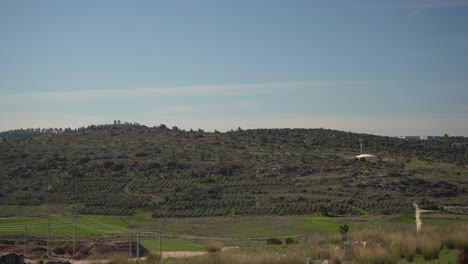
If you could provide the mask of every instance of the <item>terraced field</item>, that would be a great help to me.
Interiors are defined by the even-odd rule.
[[[84,215],[110,215],[133,216],[138,209],[150,212],[154,218],[184,218],[234,215],[249,216],[286,216],[290,215],[317,216],[333,216],[386,215],[413,212],[412,202],[416,202],[424,209],[437,209],[442,206],[466,206],[468,182],[467,150],[464,146],[450,147],[465,138],[449,137],[429,142],[411,141],[394,138],[323,129],[267,129],[230,131],[225,133],[197,131],[183,131],[175,128],[134,126],[136,127],[89,127],[81,133],[49,134],[25,140],[9,141],[0,144],[0,205],[63,207],[66,213],[72,212]],[[375,163],[357,159],[361,140],[366,151],[379,157]],[[17,215],[1,210],[0,217]]]

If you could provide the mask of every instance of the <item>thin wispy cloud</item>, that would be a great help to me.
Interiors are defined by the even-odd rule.
[[[105,99],[149,97],[180,96],[191,96],[195,95],[199,96],[208,95],[222,95],[262,93],[273,93],[293,91],[317,90],[322,89],[326,90],[333,89],[345,89],[353,86],[365,84],[369,82],[342,81],[320,81],[316,82],[289,82],[271,83],[249,84],[236,84],[218,85],[196,86],[168,87],[146,88],[112,89],[104,89],[71,91],[35,92],[25,93],[17,93],[1,94],[0,101],[15,102],[35,101],[39,100],[44,101],[71,101],[95,99]]]
[[[468,0],[415,0],[417,1],[386,1],[382,4],[377,4],[370,6],[374,8],[391,9],[421,9],[442,8],[451,8],[464,7],[468,7]]]

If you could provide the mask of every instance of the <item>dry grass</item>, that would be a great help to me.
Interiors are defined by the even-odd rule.
[[[450,226],[426,227],[418,234],[403,232],[397,232],[387,233],[380,229],[371,229],[354,232],[350,234],[350,241],[354,241],[359,248],[356,258],[357,263],[395,263],[398,259],[403,258],[410,262],[414,260],[415,256],[419,254],[423,256],[425,260],[430,260],[437,259],[441,251],[444,247],[450,249],[456,248],[461,250],[468,249],[468,225],[454,225]]]
[[[457,249],[464,250],[468,250],[468,225],[454,225],[456,226],[451,226],[441,230],[439,230],[439,234],[443,243],[444,247],[451,249],[455,248]]]
[[[112,259],[109,263],[110,264],[131,264],[131,263],[127,258],[120,256],[118,257],[116,257]]]
[[[398,259],[398,256],[390,249],[389,248],[377,247],[369,248],[371,247],[368,247],[364,248],[359,248],[358,253],[358,254],[355,259],[355,263],[360,264],[392,264],[397,263]]]
[[[303,264],[307,261],[305,258],[298,255],[292,254],[282,254],[265,252],[263,253],[247,253],[224,251],[226,252],[218,252],[214,254],[201,256],[197,257],[193,257],[181,259],[174,259],[169,263],[180,264],[222,264],[287,264]]]
[[[418,240],[414,234],[392,233],[386,236],[387,241],[387,245],[390,245],[395,255],[408,261],[412,262],[417,252]]]
[[[363,242],[368,246],[381,246],[385,245],[387,233],[380,229],[364,229],[366,230],[362,230],[354,232],[349,234],[349,240],[352,241],[356,241]]]
[[[319,259],[323,260],[327,259],[333,261],[340,264],[344,254],[340,251],[339,244],[342,242],[339,234],[315,234],[309,238],[309,255],[314,259]]]
[[[153,253],[148,253],[150,254],[146,255],[145,259],[145,263],[148,264],[157,264],[161,263],[161,256],[159,254]]]
[[[223,243],[219,241],[207,241],[204,245],[205,249],[210,253],[220,252],[221,251],[223,247]]]
[[[417,253],[422,254],[425,260],[430,260],[437,259],[442,248],[442,243],[440,239],[436,234],[431,235],[427,235],[426,234],[418,236],[417,249]]]
[[[247,252],[243,250],[221,251],[223,245],[218,241],[209,241],[205,244],[205,248],[212,253],[201,256],[176,259],[161,259],[156,255],[147,257],[147,264],[157,264],[162,263],[171,264],[268,264],[307,263],[307,260],[313,261],[327,260],[332,264],[350,263],[363,264],[391,264],[398,263],[402,259],[411,262],[418,259],[417,255],[422,255],[426,261],[438,258],[442,248],[459,249],[468,249],[468,224],[458,226],[450,226],[426,227],[418,234],[406,231],[394,232],[386,232],[381,229],[371,229],[356,231],[349,234],[349,241],[343,243],[338,232],[334,234],[316,234],[309,237],[307,245],[298,245],[286,248],[280,246],[276,248],[283,253],[278,253],[269,251],[265,252],[257,250]],[[113,264],[129,264],[125,261],[117,259]],[[275,250],[275,247],[267,249]]]

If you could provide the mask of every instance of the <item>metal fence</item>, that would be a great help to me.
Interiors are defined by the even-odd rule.
[[[260,247],[266,245],[266,241],[270,237],[210,237],[185,235],[161,230],[161,227],[140,229],[136,227],[131,228],[121,223],[111,223],[104,221],[100,221],[99,216],[73,215],[52,216],[31,218],[6,218],[0,219],[0,240],[13,242],[17,249],[22,246],[23,253],[27,256],[32,253],[32,246],[42,245],[46,250],[45,254],[49,256],[53,255],[50,247],[59,244],[68,246],[70,256],[76,256],[85,241],[93,241],[97,244],[107,241],[118,243],[122,252],[124,246],[129,258],[144,256],[147,250],[144,245],[149,245],[151,251],[155,251],[161,254],[165,251],[180,251],[180,247],[174,249],[174,245],[179,245],[187,251],[199,251],[207,241],[217,241],[228,247],[238,246],[243,247]],[[276,238],[292,237],[296,242],[307,243],[307,235],[301,234],[281,237]]]

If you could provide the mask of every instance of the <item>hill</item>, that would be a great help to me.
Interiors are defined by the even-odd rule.
[[[0,205],[66,205],[67,210],[83,214],[129,215],[138,209],[152,212],[154,217],[186,217],[236,214],[245,215],[292,215],[311,214],[332,215],[389,214],[411,211],[414,200],[426,208],[446,206],[464,206],[468,200],[468,149],[462,144],[455,145],[461,138],[445,137],[438,141],[411,141],[395,138],[323,129],[275,129],[239,130],[226,132],[182,131],[175,127],[170,129],[163,125],[154,128],[133,126],[94,126],[71,133],[44,134],[33,138],[0,142]],[[360,139],[363,143],[364,152],[376,155],[378,162],[368,162],[354,158],[359,152]]]

